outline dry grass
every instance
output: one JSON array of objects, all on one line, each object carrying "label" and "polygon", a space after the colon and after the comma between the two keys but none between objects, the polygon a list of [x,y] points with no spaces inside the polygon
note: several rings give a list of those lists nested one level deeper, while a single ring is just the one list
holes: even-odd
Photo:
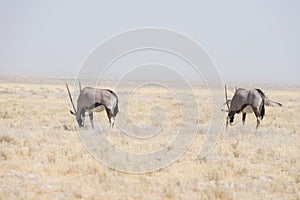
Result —
[{"label": "dry grass", "polygon": [[[210,119],[209,99],[205,90],[201,89],[196,91],[197,96],[204,100],[198,106],[201,111],[199,119],[189,123],[198,123],[200,130],[191,147],[178,161],[166,168],[153,173],[139,174],[132,174],[120,172],[106,167],[95,160],[81,144],[77,134],[77,125],[74,118],[67,113],[71,107],[63,84],[42,84],[10,83],[4,80],[0,85],[0,102],[1,106],[0,115],[0,199],[300,199],[300,122],[300,93],[298,89],[288,88],[269,89],[266,94],[274,100],[279,100],[284,104],[284,108],[266,108],[266,115],[259,130],[255,131],[255,118],[249,114],[245,128],[241,126],[241,116],[236,117],[237,121],[235,126],[224,132],[216,147],[205,160],[199,160],[197,155],[204,140],[207,127]],[[175,100],[166,95],[166,91],[146,89],[137,94],[130,100],[138,105],[130,111],[132,119],[139,125],[147,125],[151,117],[148,104],[162,104],[166,113],[169,120],[166,129],[174,128],[180,116],[176,112],[177,106]],[[165,143],[173,136],[163,135],[156,136],[160,142],[141,145],[127,140],[115,129],[111,134],[106,134],[123,149],[136,151],[142,147],[146,151],[165,147]],[[108,123],[104,112],[95,116],[105,129]],[[122,97],[129,88],[121,88],[119,92],[121,114],[123,105]],[[128,119],[122,119],[120,114],[117,118],[118,122],[126,125]],[[173,103],[164,104],[166,100]]]}]

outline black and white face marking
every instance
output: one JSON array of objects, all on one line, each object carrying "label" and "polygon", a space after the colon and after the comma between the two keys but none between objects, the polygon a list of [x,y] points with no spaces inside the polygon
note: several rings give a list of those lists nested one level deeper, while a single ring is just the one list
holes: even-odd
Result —
[{"label": "black and white face marking", "polygon": [[79,127],[83,127],[83,122],[81,117],[77,119],[77,120]]},{"label": "black and white face marking", "polygon": [[233,125],[235,112],[231,112],[233,111],[229,112],[228,114],[230,125]]}]

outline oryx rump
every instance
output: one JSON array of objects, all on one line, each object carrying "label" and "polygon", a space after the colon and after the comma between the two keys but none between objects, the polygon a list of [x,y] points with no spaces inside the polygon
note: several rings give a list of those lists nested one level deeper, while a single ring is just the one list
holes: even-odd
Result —
[{"label": "oryx rump", "polygon": [[94,128],[93,119],[93,112],[100,112],[104,110],[106,111],[110,124],[111,127],[113,127],[115,118],[118,112],[118,98],[116,94],[112,91],[107,89],[99,89],[90,87],[86,87],[80,90],[80,92],[79,96],[77,100],[77,111],[75,108],[69,89],[67,83],[66,85],[68,92],[74,111],[74,112],[70,110],[70,113],[76,116],[76,119],[80,128],[84,126],[84,122],[85,112],[89,113],[90,122],[93,129]]}]

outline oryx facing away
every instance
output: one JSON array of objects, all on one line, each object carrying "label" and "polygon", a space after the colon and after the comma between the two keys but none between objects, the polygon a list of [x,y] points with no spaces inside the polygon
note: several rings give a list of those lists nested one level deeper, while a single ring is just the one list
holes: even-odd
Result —
[{"label": "oryx facing away", "polygon": [[256,117],[257,121],[256,129],[257,128],[258,130],[260,123],[260,122],[263,118],[265,114],[265,106],[282,106],[282,104],[275,102],[271,100],[266,97],[262,90],[258,89],[247,90],[242,88],[238,88],[235,92],[233,98],[232,96],[232,100],[228,100],[227,97],[227,93],[226,84],[225,86],[225,90],[226,102],[228,109],[228,114],[226,124],[226,128],[228,125],[228,120],[232,126],[234,119],[234,115],[239,113],[242,112],[242,119],[243,125],[245,124],[246,114],[247,113],[255,112],[254,113]]},{"label": "oryx facing away", "polygon": [[86,87],[82,89],[80,85],[80,92],[79,96],[77,100],[77,111],[75,108],[70,92],[68,85],[66,83],[66,85],[68,92],[74,111],[70,111],[70,113],[76,116],[76,119],[80,128],[84,126],[84,122],[85,112],[89,112],[89,117],[92,128],[94,128],[93,119],[93,112],[100,112],[104,110],[106,110],[107,116],[109,120],[111,129],[114,125],[115,118],[118,112],[118,98],[116,94],[112,91],[108,89],[99,89],[90,87]]}]

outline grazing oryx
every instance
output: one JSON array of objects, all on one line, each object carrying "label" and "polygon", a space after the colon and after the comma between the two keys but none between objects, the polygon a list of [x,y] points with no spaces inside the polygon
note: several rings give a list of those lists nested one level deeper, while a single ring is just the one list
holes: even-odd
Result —
[{"label": "grazing oryx", "polygon": [[86,87],[81,90],[81,85],[80,88],[80,93],[77,102],[77,111],[75,108],[70,92],[68,85],[66,83],[66,85],[70,99],[71,102],[74,110],[74,112],[70,110],[70,113],[76,116],[76,119],[80,128],[84,126],[84,122],[85,112],[87,111],[89,114],[90,121],[92,128],[94,128],[93,119],[93,112],[100,112],[104,110],[105,108],[110,124],[111,129],[114,125],[114,121],[116,116],[118,112],[118,98],[116,94],[112,91],[107,89],[100,89],[88,87]]},{"label": "grazing oryx", "polygon": [[265,106],[282,106],[282,104],[273,101],[267,98],[263,92],[259,89],[247,90],[242,88],[236,89],[235,93],[232,99],[233,100],[228,100],[227,97],[227,93],[226,84],[225,86],[225,90],[226,102],[228,109],[228,115],[226,124],[226,128],[228,126],[228,122],[229,120],[231,125],[232,125],[234,121],[234,115],[239,113],[242,112],[242,119],[243,125],[245,124],[246,114],[247,113],[255,112],[254,113],[257,119],[257,123],[256,128],[258,128],[260,124],[260,122],[263,118],[265,114]]}]

